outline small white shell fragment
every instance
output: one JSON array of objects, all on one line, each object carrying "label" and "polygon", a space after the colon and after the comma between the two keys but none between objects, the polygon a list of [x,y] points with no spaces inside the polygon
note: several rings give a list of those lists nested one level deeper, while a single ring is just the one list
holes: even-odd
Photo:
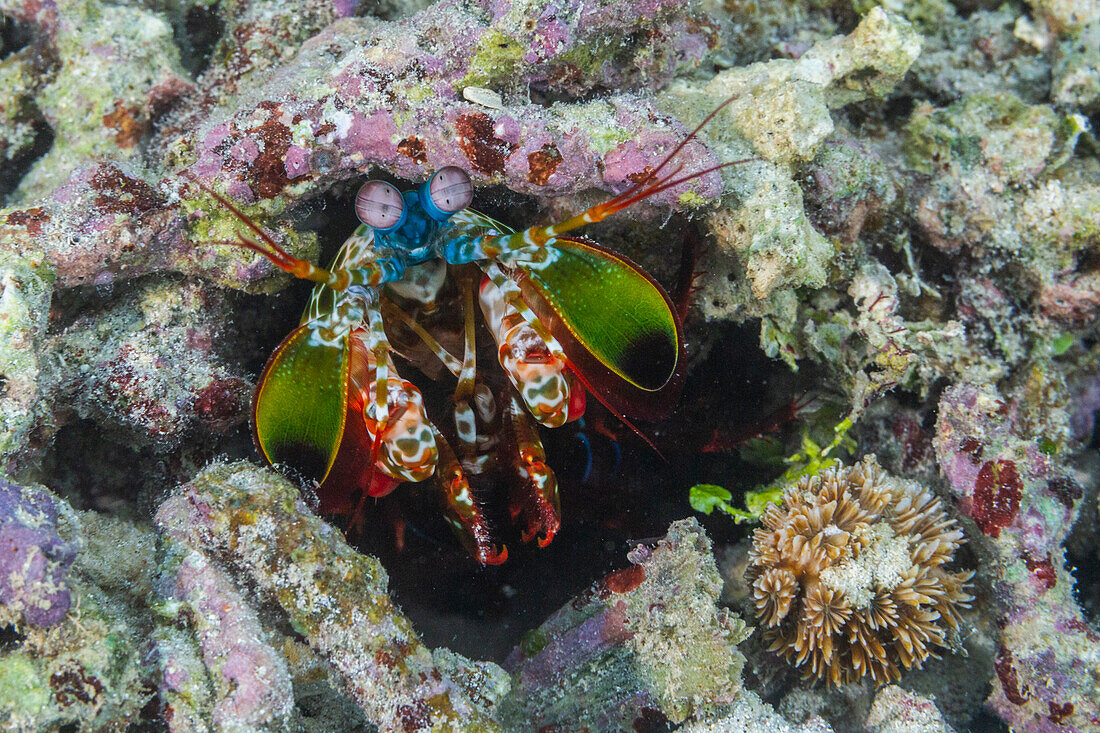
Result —
[{"label": "small white shell fragment", "polygon": [[473,86],[468,86],[463,89],[463,97],[468,101],[492,109],[503,109],[503,104],[502,98],[499,93],[489,89]]}]

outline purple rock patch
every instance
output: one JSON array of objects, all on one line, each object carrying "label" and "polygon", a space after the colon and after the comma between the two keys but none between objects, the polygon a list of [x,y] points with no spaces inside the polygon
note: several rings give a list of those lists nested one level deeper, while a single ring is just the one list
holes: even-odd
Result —
[{"label": "purple rock patch", "polygon": [[71,597],[66,582],[67,572],[79,549],[74,543],[65,542],[57,532],[58,500],[42,488],[23,488],[0,480],[0,604],[20,612],[27,623],[41,627],[53,626],[63,618],[71,605]]}]

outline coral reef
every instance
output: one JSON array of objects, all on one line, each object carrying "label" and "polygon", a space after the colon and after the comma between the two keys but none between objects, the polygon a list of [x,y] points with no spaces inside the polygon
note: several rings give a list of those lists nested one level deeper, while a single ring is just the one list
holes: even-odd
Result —
[{"label": "coral reef", "polygon": [[732,704],[728,705],[720,717],[689,722],[680,729],[688,733],[749,733],[753,731],[767,730],[779,733],[830,733],[833,729],[821,717],[814,717],[801,724],[793,724],[775,712],[754,693],[743,689]]},{"label": "coral reef", "polygon": [[174,730],[201,729],[206,711],[213,728],[219,730],[242,727],[285,727],[292,713],[294,700],[290,675],[283,657],[263,640],[265,635],[254,610],[249,607],[230,579],[198,552],[173,547],[170,551],[176,554],[165,563],[162,594],[166,612],[187,608],[201,660],[173,628],[162,630],[157,637],[158,658],[161,666],[161,695],[167,710],[172,710],[171,724]]},{"label": "coral reef", "polygon": [[772,504],[762,518],[764,528],[755,531],[745,576],[752,584],[754,602],[771,650],[778,651],[809,674],[837,685],[867,676],[879,683],[900,679],[901,668],[919,667],[936,648],[949,646],[948,632],[958,630],[960,612],[974,598],[965,590],[972,571],[945,571],[963,537],[934,494],[916,484],[887,476],[870,457],[849,468],[834,467],[805,478],[785,490],[781,508]]},{"label": "coral reef", "polygon": [[[29,730],[165,727],[171,730],[517,729],[536,719],[548,725],[706,731],[959,730],[1002,724],[1021,731],[1084,731],[1099,727],[1096,420],[1100,399],[1100,162],[1100,11],[1095,0],[548,0],[240,0],[134,3],[117,0],[0,0],[0,684],[0,727]],[[326,257],[353,226],[350,182],[370,173],[417,183],[447,164],[471,172],[478,207],[516,226],[571,214],[641,180],[698,121],[733,96],[677,161],[684,173],[739,159],[740,164],[667,191],[589,233],[642,264],[672,291],[686,317],[687,403],[670,422],[645,429],[671,466],[654,468],[596,408],[589,425],[556,438],[565,518],[558,542],[598,544],[593,560],[575,545],[512,557],[525,569],[446,576],[455,561],[415,509],[433,499],[402,491],[366,533],[397,537],[404,553],[376,551],[402,587],[308,508],[313,495],[249,464],[248,397],[263,359],[294,324],[306,296],[266,261],[229,245],[240,226],[196,181],[224,195],[296,257]],[[694,479],[730,486],[731,501],[777,478],[782,460],[833,440],[845,416],[856,424],[843,435],[865,462],[806,479],[769,513],[751,558],[745,528],[704,519],[728,581],[723,602],[764,618],[748,640],[733,611],[720,609],[709,541],[695,524],[675,524],[666,539],[638,545],[690,511],[681,495]],[[551,610],[618,563],[630,547],[629,561],[531,631],[503,668],[440,648],[463,634],[508,648],[546,612],[509,615],[508,597],[534,585]],[[761,646],[775,643],[807,671],[838,685],[814,684]],[[930,518],[911,527],[896,501],[912,492]],[[967,652],[912,667],[930,650],[959,643]],[[612,433],[615,468],[602,471],[599,442]],[[739,436],[698,450],[700,433]],[[977,575],[943,569],[952,553]],[[871,615],[880,594],[897,614]],[[834,491],[837,507],[811,493]]]},{"label": "coral reef", "polygon": [[[195,283],[168,282],[147,285],[90,317],[76,319],[48,345],[53,354],[65,359],[52,394],[45,398],[113,432],[129,444],[159,443],[162,449],[172,447],[197,426],[220,432],[244,421],[253,386],[245,375],[228,367],[213,349],[222,339],[228,312],[220,295]],[[66,416],[55,407],[54,425],[63,424]]]},{"label": "coral reef", "polygon": [[71,725],[81,729],[107,729],[135,719],[151,697],[142,631],[146,626],[134,601],[148,589],[150,543],[144,534],[127,523],[76,513],[68,505],[40,487],[21,488],[4,485],[5,509],[15,511],[16,521],[5,515],[3,527],[5,556],[25,559],[20,569],[4,566],[5,582],[22,584],[22,589],[12,597],[9,585],[0,603],[0,619],[4,623],[6,642],[0,654],[0,725],[9,730],[57,730]]},{"label": "coral reef", "polygon": [[34,431],[46,412],[46,406],[40,398],[40,378],[44,365],[43,349],[52,288],[52,272],[40,260],[23,258],[4,252],[0,256],[0,361],[3,365],[4,390],[0,397],[0,465],[10,471],[9,461],[19,453],[30,452]]},{"label": "coral reef", "polygon": [[78,546],[62,539],[58,532],[59,512],[69,508],[54,499],[48,491],[40,487],[25,488],[0,481],[0,574],[0,620],[11,624],[13,617],[21,616],[26,623],[40,627],[53,626],[63,618],[71,605],[71,597],[66,581],[67,572],[77,553]]},{"label": "coral reef", "polygon": [[867,719],[866,728],[869,733],[952,733],[954,729],[946,723],[934,702],[895,685],[890,685],[881,689],[876,695]]},{"label": "coral reef", "polygon": [[[8,257],[2,309],[5,338],[0,344],[0,356],[4,356],[4,391],[0,399],[0,463],[10,475],[36,477],[42,456],[59,430],[82,420],[95,422],[99,436],[132,447],[149,447],[161,453],[177,448],[186,437],[221,434],[245,421],[252,388],[249,376],[224,358],[227,333],[240,331],[228,324],[232,314],[223,295],[196,282],[149,282],[114,299],[104,298],[103,307],[77,316],[61,328],[57,318],[49,321],[52,271],[40,261]],[[112,287],[106,281],[97,292],[108,293]]]},{"label": "coral reef", "polygon": [[1076,36],[1059,41],[1057,52],[1053,66],[1052,97],[1058,103],[1086,110],[1094,110],[1100,100],[1100,22],[1093,22],[1083,28]]},{"label": "coral reef", "polygon": [[[172,731],[295,729],[311,723],[310,708],[324,707],[321,730],[347,729],[373,723],[386,730],[527,730],[532,719],[555,720],[567,726],[593,722],[605,730],[633,721],[736,720],[747,727],[776,715],[740,686],[742,658],[734,647],[747,633],[742,622],[715,604],[720,585],[706,536],[693,519],[678,523],[653,547],[639,546],[629,555],[634,565],[613,573],[527,635],[511,657],[512,677],[492,663],[470,661],[446,649],[427,650],[385,592],[387,577],[376,561],[348,547],[338,532],[305,509],[296,488],[270,471],[238,463],[212,466],[165,500],[157,516],[162,535],[90,513],[78,515],[43,489],[4,488],[24,502],[11,513],[45,528],[29,551],[49,555],[50,565],[27,563],[41,575],[23,578],[16,594],[7,589],[2,600],[6,620],[22,611],[18,641],[2,655],[0,686],[8,726],[29,729],[72,721],[107,727],[154,702]],[[64,540],[48,531],[64,515]],[[5,539],[28,527],[2,525]],[[109,550],[117,557],[111,565],[95,564]],[[820,720],[804,731],[829,730]],[[562,684],[574,690],[563,698]]]},{"label": "coral reef", "polygon": [[700,89],[682,83],[671,86],[665,97],[670,107],[707,110],[729,95],[738,95],[725,126],[710,129],[708,138],[723,161],[758,156],[763,160],[735,168],[729,173],[730,188],[741,204],[714,213],[707,222],[725,257],[706,264],[729,273],[728,257],[737,258],[737,278],[707,278],[700,296],[707,316],[716,316],[738,307],[760,312],[755,303],[777,292],[800,286],[820,287],[830,279],[837,248],[810,224],[803,203],[803,193],[790,174],[791,166],[811,160],[835,128],[829,109],[888,92],[920,53],[920,39],[907,22],[878,8],[871,11],[849,36],[820,41],[795,60],[783,59],[722,72]]},{"label": "coral reef", "polygon": [[152,120],[171,96],[189,85],[179,64],[179,53],[172,39],[172,29],[160,14],[136,7],[118,6],[106,14],[99,3],[77,0],[60,5],[53,21],[43,28],[58,62],[51,79],[35,94],[34,104],[53,130],[54,143],[20,182],[16,199],[35,200],[52,194],[82,162],[104,158],[121,162],[141,159],[141,141]]}]

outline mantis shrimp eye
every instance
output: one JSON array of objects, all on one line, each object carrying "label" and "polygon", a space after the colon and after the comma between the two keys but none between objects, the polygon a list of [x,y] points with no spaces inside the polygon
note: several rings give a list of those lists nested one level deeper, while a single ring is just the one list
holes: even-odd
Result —
[{"label": "mantis shrimp eye", "polygon": [[472,202],[472,186],[468,174],[460,168],[449,166],[437,171],[421,188],[421,202],[427,212],[436,220],[445,220],[451,215],[467,207]]},{"label": "mantis shrimp eye", "polygon": [[395,229],[405,221],[406,215],[404,199],[399,191],[391,184],[378,180],[372,180],[365,183],[360,189],[356,197],[355,208],[357,217],[365,224],[383,232]]}]

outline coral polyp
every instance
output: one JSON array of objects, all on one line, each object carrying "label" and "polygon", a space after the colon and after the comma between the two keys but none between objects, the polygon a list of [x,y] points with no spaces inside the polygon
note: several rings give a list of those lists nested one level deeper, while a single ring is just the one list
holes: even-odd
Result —
[{"label": "coral polyp", "polygon": [[833,466],[813,476],[805,476],[784,491],[782,507],[772,504],[762,518],[764,527],[755,531],[746,577],[752,584],[752,596],[769,650],[778,652],[815,678],[836,686],[868,677],[879,684],[899,680],[902,669],[919,668],[928,657],[950,644],[948,633],[958,630],[960,610],[968,607],[973,598],[966,589],[973,571],[945,569],[963,540],[963,533],[934,493],[917,483],[893,477],[881,469],[872,456],[851,467]]}]

